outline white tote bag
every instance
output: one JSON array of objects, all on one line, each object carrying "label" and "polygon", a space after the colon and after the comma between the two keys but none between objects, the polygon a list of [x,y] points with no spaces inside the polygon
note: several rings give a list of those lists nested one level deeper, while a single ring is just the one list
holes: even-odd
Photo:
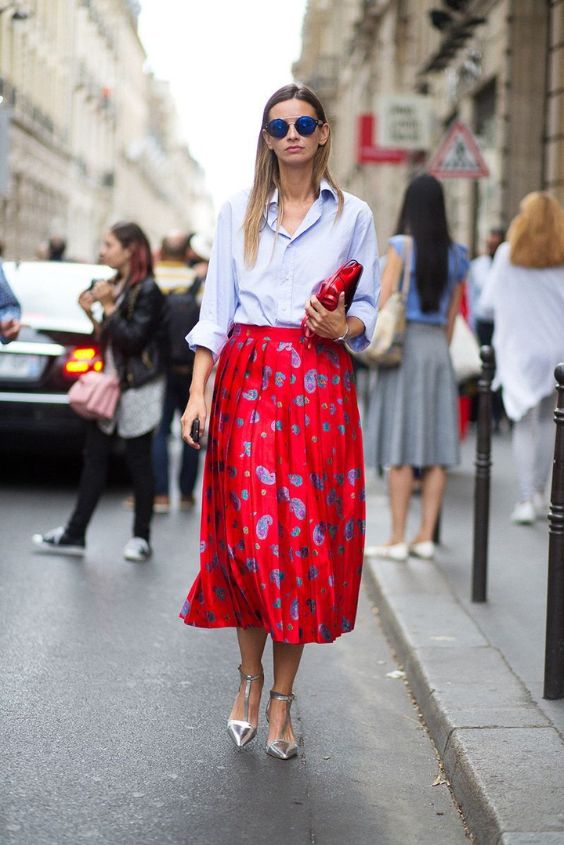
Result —
[{"label": "white tote bag", "polygon": [[479,345],[473,333],[464,317],[459,313],[455,319],[454,328],[450,346],[450,355],[457,382],[461,384],[480,375],[482,366]]}]

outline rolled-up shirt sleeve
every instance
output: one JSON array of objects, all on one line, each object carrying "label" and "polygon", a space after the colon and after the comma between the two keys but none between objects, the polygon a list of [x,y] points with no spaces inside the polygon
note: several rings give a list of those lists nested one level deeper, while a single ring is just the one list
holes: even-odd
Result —
[{"label": "rolled-up shirt sleeve", "polygon": [[358,318],[364,323],[365,331],[360,335],[347,341],[347,345],[354,351],[361,351],[367,347],[372,339],[375,327],[377,314],[377,306],[380,290],[380,276],[377,241],[372,212],[366,203],[358,215],[355,225],[348,259],[354,259],[363,265],[364,269],[352,302],[347,314]]},{"label": "rolled-up shirt sleeve", "polygon": [[219,215],[206,280],[199,321],[186,337],[186,341],[192,350],[203,347],[211,351],[215,362],[227,340],[237,305],[236,276],[233,255],[233,233],[232,208],[229,202],[222,207]]}]

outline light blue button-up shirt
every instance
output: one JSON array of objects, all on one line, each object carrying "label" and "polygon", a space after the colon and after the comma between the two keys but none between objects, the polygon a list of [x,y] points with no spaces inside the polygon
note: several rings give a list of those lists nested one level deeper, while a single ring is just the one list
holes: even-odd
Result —
[{"label": "light blue button-up shirt", "polygon": [[363,334],[349,341],[350,348],[360,351],[368,345],[374,332],[379,291],[378,249],[372,213],[367,204],[351,194],[345,193],[343,212],[337,217],[337,195],[327,181],[323,180],[320,186],[320,193],[295,233],[291,236],[281,225],[277,230],[278,194],[275,190],[268,206],[265,225],[261,232],[256,263],[251,268],[245,264],[243,224],[250,191],[240,192],[223,206],[219,215],[200,314],[200,320],[186,338],[190,348],[205,347],[217,358],[227,340],[229,330],[234,323],[284,327],[299,327],[305,313],[305,302],[311,295],[317,283],[329,277],[345,262],[354,259],[363,264],[364,270],[348,314],[359,318],[366,326]]}]

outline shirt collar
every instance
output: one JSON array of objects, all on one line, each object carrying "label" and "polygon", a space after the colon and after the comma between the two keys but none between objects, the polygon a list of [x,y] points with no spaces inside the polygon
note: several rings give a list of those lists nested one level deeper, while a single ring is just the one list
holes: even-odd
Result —
[{"label": "shirt collar", "polygon": [[[335,190],[325,178],[323,178],[320,183],[320,191],[319,193],[320,197],[324,199],[330,197],[337,201],[337,194]],[[278,206],[279,194],[278,188],[275,188],[269,200],[268,205],[269,210],[273,206]]]}]

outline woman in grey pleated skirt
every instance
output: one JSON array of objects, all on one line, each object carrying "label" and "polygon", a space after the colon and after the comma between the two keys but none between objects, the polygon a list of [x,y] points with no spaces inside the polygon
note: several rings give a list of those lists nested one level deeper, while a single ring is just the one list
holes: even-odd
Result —
[{"label": "woman in grey pleated skirt", "polygon": [[[406,305],[407,326],[402,361],[399,366],[378,369],[365,430],[365,451],[367,465],[387,469],[392,523],[390,540],[383,545],[367,548],[366,554],[403,561],[409,554],[429,559],[434,556],[433,536],[446,483],[446,468],[458,464],[459,458],[457,387],[448,348],[469,262],[465,247],[450,240],[442,190],[439,182],[428,174],[416,178],[407,189],[398,227],[399,232],[410,232],[411,251],[406,236],[396,235],[390,239],[382,282],[381,308],[398,284],[405,256],[410,263],[410,282]],[[415,467],[422,471],[422,494],[421,523],[415,538],[408,544],[404,538]]]},{"label": "woman in grey pleated skirt", "polygon": [[366,441],[367,463],[380,468],[407,464],[412,467],[451,466],[459,462],[457,387],[448,348],[444,327],[408,321],[404,345],[402,366],[378,369],[376,388],[371,395]]}]

